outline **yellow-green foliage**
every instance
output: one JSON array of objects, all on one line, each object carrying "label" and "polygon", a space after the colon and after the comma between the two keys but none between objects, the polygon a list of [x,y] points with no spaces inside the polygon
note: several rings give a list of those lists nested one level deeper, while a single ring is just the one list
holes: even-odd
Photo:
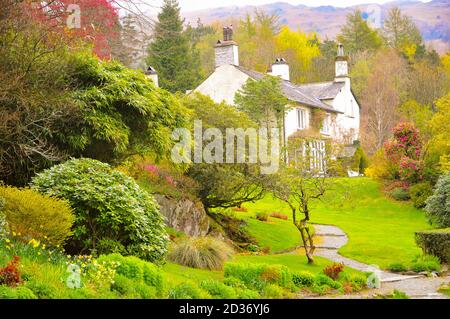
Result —
[{"label": "yellow-green foliage", "polygon": [[229,246],[222,241],[211,237],[201,237],[199,238],[188,238],[182,241],[178,244],[175,247],[169,254],[168,258],[172,261],[181,265],[196,268],[216,270],[219,270],[223,268],[223,263],[231,258],[233,251]]},{"label": "yellow-green foliage", "polygon": [[375,152],[370,161],[370,165],[365,169],[365,175],[372,178],[379,179],[388,179],[392,177],[392,174],[390,170],[390,165],[386,157],[384,148],[381,148]]},{"label": "yellow-green foliage", "polygon": [[450,145],[448,128],[450,124],[450,91],[449,93],[437,100],[435,104],[438,111],[434,115],[430,121],[429,126],[431,130],[432,136],[428,146],[429,148],[429,152],[428,157],[435,157],[439,162],[438,167],[441,172],[446,172],[450,171]]},{"label": "yellow-green foliage", "polygon": [[133,256],[124,257],[119,254],[112,254],[108,255],[102,255],[98,260],[99,263],[109,262],[114,262],[119,265],[116,270],[115,282],[119,278],[120,282],[113,286],[113,289],[123,294],[128,294],[131,292],[125,289],[126,285],[131,289],[130,285],[136,286],[132,289],[137,289],[140,293],[142,297],[148,299],[150,294],[150,289],[146,289],[146,287],[154,287],[154,294],[159,297],[162,297],[164,286],[163,274],[160,268],[153,264]]},{"label": "yellow-green foliage", "polygon": [[306,80],[304,73],[305,70],[309,70],[312,64],[312,61],[320,55],[320,50],[318,45],[314,40],[316,36],[314,33],[307,34],[300,30],[296,31],[290,30],[288,26],[283,26],[280,31],[275,37],[275,46],[278,56],[284,56],[289,62],[291,68],[291,72],[294,81],[302,82]]},{"label": "yellow-green foliage", "polygon": [[6,186],[0,186],[0,197],[4,198],[5,202],[3,210],[5,214],[9,232],[15,232],[17,237],[27,241],[33,239],[38,240],[48,245],[61,245],[71,233],[71,228],[74,221],[74,215],[69,205],[64,201],[51,197],[43,195],[29,189],[22,189]]}]

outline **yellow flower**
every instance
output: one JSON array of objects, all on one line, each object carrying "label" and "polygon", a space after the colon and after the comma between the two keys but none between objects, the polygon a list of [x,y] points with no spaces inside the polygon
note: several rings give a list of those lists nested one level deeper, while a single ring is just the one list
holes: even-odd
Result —
[{"label": "yellow flower", "polygon": [[16,234],[13,230],[12,234],[14,238],[16,235]]},{"label": "yellow flower", "polygon": [[40,244],[39,241],[35,240],[36,239],[32,239],[27,243],[33,246],[35,248],[39,247]]},{"label": "yellow flower", "polygon": [[10,241],[7,237],[5,240],[6,243],[10,243]]}]

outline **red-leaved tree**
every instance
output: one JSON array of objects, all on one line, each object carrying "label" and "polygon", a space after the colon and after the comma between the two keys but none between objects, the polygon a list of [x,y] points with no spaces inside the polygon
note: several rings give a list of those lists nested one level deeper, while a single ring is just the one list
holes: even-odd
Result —
[{"label": "red-leaved tree", "polygon": [[93,45],[93,52],[99,57],[103,59],[111,59],[112,47],[120,38],[120,27],[118,11],[114,0],[52,0],[45,2],[33,2],[25,0],[23,4],[26,9],[31,12],[30,16],[38,22],[48,27],[48,31],[61,35],[65,37],[69,45],[76,45],[80,41]]}]

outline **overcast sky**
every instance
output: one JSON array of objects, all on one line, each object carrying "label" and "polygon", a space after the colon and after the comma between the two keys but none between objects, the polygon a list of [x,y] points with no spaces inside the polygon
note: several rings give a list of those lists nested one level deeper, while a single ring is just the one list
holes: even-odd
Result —
[{"label": "overcast sky", "polygon": [[[180,5],[183,11],[192,11],[201,9],[218,7],[236,5],[240,6],[245,5],[258,5],[277,2],[286,2],[295,5],[302,4],[310,6],[314,6],[331,5],[338,7],[344,7],[356,5],[360,4],[375,3],[381,4],[384,3],[393,1],[391,0],[323,0],[243,0],[179,0]],[[420,0],[423,2],[428,2],[432,0]],[[153,0],[143,0],[146,1],[153,2]],[[161,2],[161,0],[156,0]]]}]

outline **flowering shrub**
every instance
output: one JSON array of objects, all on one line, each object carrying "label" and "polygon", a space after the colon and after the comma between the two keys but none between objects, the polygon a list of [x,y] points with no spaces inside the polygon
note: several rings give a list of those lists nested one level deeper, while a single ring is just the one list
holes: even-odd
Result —
[{"label": "flowering shrub", "polygon": [[421,154],[421,150],[422,146],[418,130],[412,123],[404,122],[398,124],[392,131],[393,135],[393,139],[385,145],[386,150],[387,154],[393,156],[398,153],[400,153],[406,156],[414,159],[418,159]]},{"label": "flowering shrub", "polygon": [[405,122],[403,123],[399,123],[393,130],[393,138],[384,144],[385,154],[394,170],[394,177],[406,182],[415,183],[423,179],[423,164],[421,157],[422,144],[420,139],[419,132],[412,123]]},{"label": "flowering shrub", "polygon": [[[159,208],[153,197],[139,187],[133,179],[113,169],[107,164],[91,159],[75,159],[53,167],[37,175],[32,181],[32,187],[43,193],[67,200],[74,210],[76,217],[72,237],[65,247],[70,252],[77,253],[88,250],[98,254],[111,252],[111,242],[114,241],[125,249],[127,254],[131,254],[152,261],[162,260],[167,251],[168,238]],[[109,245],[99,245],[107,239]]]},{"label": "flowering shrub", "polygon": [[195,199],[195,194],[198,187],[194,181],[175,169],[165,164],[150,164],[146,162],[135,165],[137,166],[133,169],[132,175],[138,182],[142,186],[150,193],[153,194],[169,195],[175,198],[186,198]]},{"label": "flowering shrub", "polygon": [[6,285],[12,287],[16,286],[21,283],[22,279],[19,270],[19,265],[20,257],[14,255],[13,260],[9,261],[5,268],[0,268],[0,285]]},{"label": "flowering shrub", "polygon": [[411,159],[413,158],[405,157],[405,156],[401,158],[400,163],[399,172],[399,176],[402,181],[410,182],[413,183],[422,180],[423,176],[422,175],[422,161]]}]

